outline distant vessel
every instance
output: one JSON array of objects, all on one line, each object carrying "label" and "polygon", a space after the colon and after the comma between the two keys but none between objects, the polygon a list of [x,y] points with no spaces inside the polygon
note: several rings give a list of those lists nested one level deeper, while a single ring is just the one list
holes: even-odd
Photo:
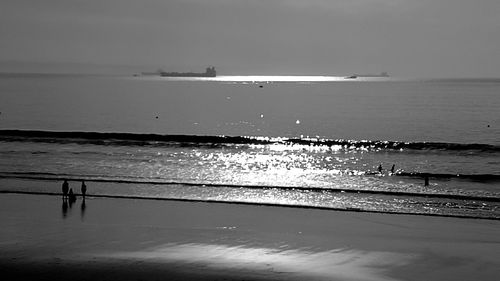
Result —
[{"label": "distant vessel", "polygon": [[141,72],[141,75],[144,76],[157,76],[161,75],[162,72],[165,72],[161,69],[159,69],[154,72]]},{"label": "distant vessel", "polygon": [[216,72],[215,67],[207,67],[205,73],[199,73],[187,72],[183,73],[175,72],[160,72],[160,76],[165,77],[216,77]]}]

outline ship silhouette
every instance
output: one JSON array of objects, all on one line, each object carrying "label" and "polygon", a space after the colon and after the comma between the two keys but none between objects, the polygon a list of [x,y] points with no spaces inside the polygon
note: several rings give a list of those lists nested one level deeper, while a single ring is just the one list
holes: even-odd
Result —
[{"label": "ship silhouette", "polygon": [[166,72],[162,71],[160,72],[160,76],[165,77],[216,77],[216,72],[215,67],[207,67],[205,72],[204,73],[186,72]]}]

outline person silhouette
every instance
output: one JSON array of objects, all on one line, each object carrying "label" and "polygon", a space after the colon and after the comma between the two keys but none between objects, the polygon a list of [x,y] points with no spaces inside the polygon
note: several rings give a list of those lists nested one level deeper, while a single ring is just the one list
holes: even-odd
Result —
[{"label": "person silhouette", "polygon": [[83,199],[84,201],[85,199],[85,197],[87,189],[85,182],[82,179],[81,188],[81,192]]},{"label": "person silhouette", "polygon": [[76,196],[73,192],[72,188],[70,188],[68,195],[68,197],[70,205],[76,201]]},{"label": "person silhouette", "polygon": [[66,179],[65,179],[62,185],[62,187],[63,201],[68,195],[69,185]]},{"label": "person silhouette", "polygon": [[381,163],[378,167],[378,172],[381,173],[383,169]]},{"label": "person silhouette", "polygon": [[395,169],[395,164],[393,164],[391,168],[391,173],[394,173]]}]

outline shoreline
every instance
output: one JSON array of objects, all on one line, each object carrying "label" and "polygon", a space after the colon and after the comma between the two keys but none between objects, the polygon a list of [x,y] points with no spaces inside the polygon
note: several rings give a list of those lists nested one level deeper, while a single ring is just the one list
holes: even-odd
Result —
[{"label": "shoreline", "polygon": [[[466,219],[489,220],[500,221],[500,218],[496,217],[477,217],[464,215],[452,214],[426,213],[397,212],[373,210],[366,210],[355,208],[340,208],[321,206],[297,205],[259,202],[261,203],[238,201],[224,201],[205,199],[207,200],[199,199],[175,198],[151,197],[143,196],[121,195],[91,194],[87,194],[87,198],[100,198],[140,200],[170,201],[179,202],[204,203],[227,204],[274,207],[289,208],[306,209],[345,212],[373,213],[378,214],[397,215],[420,216],[452,218]],[[36,195],[61,196],[61,193],[51,192],[23,191],[0,190],[0,194],[15,194]],[[81,198],[81,194],[76,193],[74,194]]]},{"label": "shoreline", "polygon": [[[265,189],[296,190],[312,191],[317,192],[350,193],[376,195],[401,196],[405,196],[446,199],[459,200],[475,200],[489,202],[500,202],[500,198],[491,196],[478,196],[458,194],[432,193],[407,192],[383,190],[353,189],[314,187],[288,186],[284,185],[267,185],[265,186],[257,185],[206,183],[178,182],[143,181],[131,180],[105,179],[71,178],[68,179],[72,181],[79,181],[84,180],[88,182],[101,183],[130,184],[144,184],[169,186],[174,185],[189,186],[200,187],[198,186],[221,187],[256,189],[260,190]],[[56,177],[26,177],[18,176],[0,175],[0,179],[26,180],[41,181],[62,181],[69,178],[60,176]]]},{"label": "shoreline", "polygon": [[89,197],[84,201],[80,198],[71,206],[64,206],[60,197],[44,195],[14,194],[0,193],[0,218],[3,223],[0,233],[0,265],[7,274],[16,274],[11,280],[61,280],[65,279],[82,280],[101,278],[128,280],[159,280],[167,278],[173,280],[365,280],[496,280],[500,272],[500,222],[493,220],[477,220],[438,217],[331,211],[315,209],[289,208],[253,205],[156,200],[124,200],[115,198]]}]

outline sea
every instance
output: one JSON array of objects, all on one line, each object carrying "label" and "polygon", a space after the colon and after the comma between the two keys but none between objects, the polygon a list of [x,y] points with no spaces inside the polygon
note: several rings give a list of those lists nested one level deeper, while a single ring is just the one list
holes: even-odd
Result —
[{"label": "sea", "polygon": [[67,178],[72,189],[79,194],[82,179],[86,182],[89,199],[103,197],[237,203],[364,212],[374,212],[500,220],[500,79],[407,79],[372,77],[350,79],[328,76],[220,76],[213,78],[177,78],[135,75],[79,75],[2,73],[0,77],[0,193],[60,194],[62,181]]}]

